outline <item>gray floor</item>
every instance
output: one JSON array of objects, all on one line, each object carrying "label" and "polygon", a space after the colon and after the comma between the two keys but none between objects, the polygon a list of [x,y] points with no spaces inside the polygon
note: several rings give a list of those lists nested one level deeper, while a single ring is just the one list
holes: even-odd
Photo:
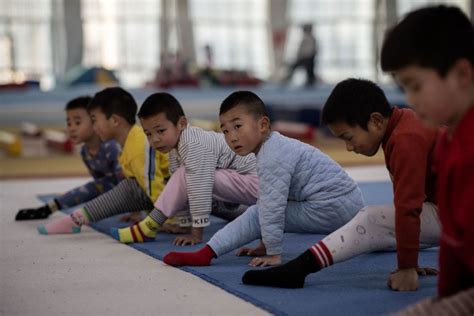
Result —
[{"label": "gray floor", "polygon": [[[75,235],[40,236],[36,231],[36,226],[44,221],[14,222],[14,216],[18,208],[39,205],[36,194],[61,192],[85,182],[85,178],[63,179],[0,181],[0,315],[198,315],[266,315],[266,312],[190,274],[165,265],[161,262],[116,241],[87,227],[83,228],[83,233]],[[357,180],[384,180],[388,179],[385,169],[381,167],[374,168],[354,168],[347,171]],[[56,213],[54,217],[63,216]]]},{"label": "gray floor", "polygon": [[[0,315],[210,315],[268,315],[264,311],[192,275],[166,265],[157,260],[120,243],[87,227],[78,235],[40,236],[36,231],[36,226],[43,221],[17,222],[13,221],[17,208],[38,205],[35,194],[59,192],[80,183],[84,183],[85,179],[53,179],[51,180],[9,181],[0,182],[1,199],[0,228]],[[63,215],[55,213],[55,218]]]}]

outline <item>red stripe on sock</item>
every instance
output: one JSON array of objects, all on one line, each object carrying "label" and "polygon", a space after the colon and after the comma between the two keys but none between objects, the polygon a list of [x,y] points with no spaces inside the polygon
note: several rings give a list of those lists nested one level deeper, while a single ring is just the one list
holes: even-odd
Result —
[{"label": "red stripe on sock", "polygon": [[317,252],[323,260],[324,262],[324,267],[330,266],[329,265],[329,264],[328,260],[325,255],[323,249],[322,251],[322,247],[321,249],[318,244],[316,244],[313,246],[317,251]]},{"label": "red stripe on sock", "polygon": [[321,247],[329,261],[329,265],[333,265],[333,259],[331,254],[329,250],[325,244],[324,244],[322,240],[318,242],[318,245]]},{"label": "red stripe on sock", "polygon": [[310,248],[309,249],[315,258],[317,263],[318,264],[320,269],[323,269],[324,268],[324,264],[321,261],[318,254],[316,252],[315,246],[314,246]]},{"label": "red stripe on sock", "polygon": [[142,236],[142,240],[144,241],[149,238],[143,233],[143,230],[142,232],[141,228],[139,224],[136,224],[136,228],[137,227],[140,234]]},{"label": "red stripe on sock", "polygon": [[128,229],[130,229],[133,241],[136,242],[138,241],[137,237],[135,233],[134,228],[135,227],[132,227],[136,225],[133,225]]}]

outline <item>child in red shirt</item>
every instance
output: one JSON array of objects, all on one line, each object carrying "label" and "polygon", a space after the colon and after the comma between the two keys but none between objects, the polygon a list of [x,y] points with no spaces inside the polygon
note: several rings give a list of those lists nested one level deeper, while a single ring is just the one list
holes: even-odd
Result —
[{"label": "child in red shirt", "polygon": [[374,156],[382,145],[384,153],[386,165],[393,181],[394,197],[394,205],[370,206],[364,208],[347,224],[317,243],[297,258],[282,266],[262,271],[248,271],[243,277],[243,282],[247,284],[283,287],[302,287],[306,276],[333,264],[347,260],[361,254],[379,250],[397,249],[398,270],[390,274],[389,285],[393,290],[405,291],[416,290],[418,286],[418,274],[435,274],[436,270],[427,268],[423,269],[418,267],[418,257],[419,247],[430,247],[438,245],[440,231],[434,190],[436,178],[431,167],[438,129],[425,127],[412,110],[391,107],[381,89],[370,81],[358,79],[348,79],[339,83],[333,90],[326,103],[322,113],[322,123],[327,125],[333,134],[345,141],[347,149],[366,156]]},{"label": "child in red shirt", "polygon": [[[419,9],[410,13],[387,34],[382,50],[381,61],[383,70],[393,73],[406,92],[408,101],[415,109],[420,117],[430,124],[447,126],[447,131],[440,141],[436,155],[436,163],[438,174],[438,204],[442,229],[440,245],[440,270],[438,288],[438,299],[425,301],[414,309],[421,314],[436,314],[443,310],[450,310],[450,314],[474,314],[474,134],[474,29],[470,20],[458,7],[436,6]],[[459,301],[464,296],[465,300]]]}]

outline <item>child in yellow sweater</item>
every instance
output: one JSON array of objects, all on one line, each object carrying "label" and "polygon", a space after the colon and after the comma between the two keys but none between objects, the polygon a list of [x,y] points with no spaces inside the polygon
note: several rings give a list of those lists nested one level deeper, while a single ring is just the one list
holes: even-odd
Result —
[{"label": "child in yellow sweater", "polygon": [[42,234],[57,234],[80,233],[82,225],[97,221],[118,214],[153,209],[153,204],[165,186],[165,180],[168,176],[168,159],[167,155],[156,151],[150,146],[141,127],[135,125],[136,119],[137,105],[131,94],[119,87],[105,89],[95,94],[89,105],[88,110],[93,121],[93,126],[95,131],[103,141],[115,139],[122,149],[119,160],[126,178],[110,191],[88,202],[81,208],[75,211],[69,216],[60,219],[48,224],[39,226],[38,231]]}]

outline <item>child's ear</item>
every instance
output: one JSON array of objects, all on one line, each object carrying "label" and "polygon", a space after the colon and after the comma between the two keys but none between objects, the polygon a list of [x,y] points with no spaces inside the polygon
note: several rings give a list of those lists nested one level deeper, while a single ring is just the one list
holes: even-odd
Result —
[{"label": "child's ear", "polygon": [[369,122],[371,122],[376,128],[380,129],[383,127],[384,123],[384,118],[382,114],[378,112],[374,112],[370,114]]},{"label": "child's ear", "polygon": [[453,68],[455,75],[462,87],[465,87],[470,88],[474,80],[474,71],[473,66],[469,60],[465,58],[462,58],[455,62]]},{"label": "child's ear", "polygon": [[178,128],[182,130],[183,129],[187,127],[188,123],[188,121],[186,117],[185,116],[181,116],[178,121],[177,124]]},{"label": "child's ear", "polygon": [[120,123],[120,117],[118,115],[114,114],[112,114],[110,118],[111,121],[114,127],[118,126]]},{"label": "child's ear", "polygon": [[263,116],[260,120],[260,128],[265,130],[270,128],[270,120],[267,116]]}]

